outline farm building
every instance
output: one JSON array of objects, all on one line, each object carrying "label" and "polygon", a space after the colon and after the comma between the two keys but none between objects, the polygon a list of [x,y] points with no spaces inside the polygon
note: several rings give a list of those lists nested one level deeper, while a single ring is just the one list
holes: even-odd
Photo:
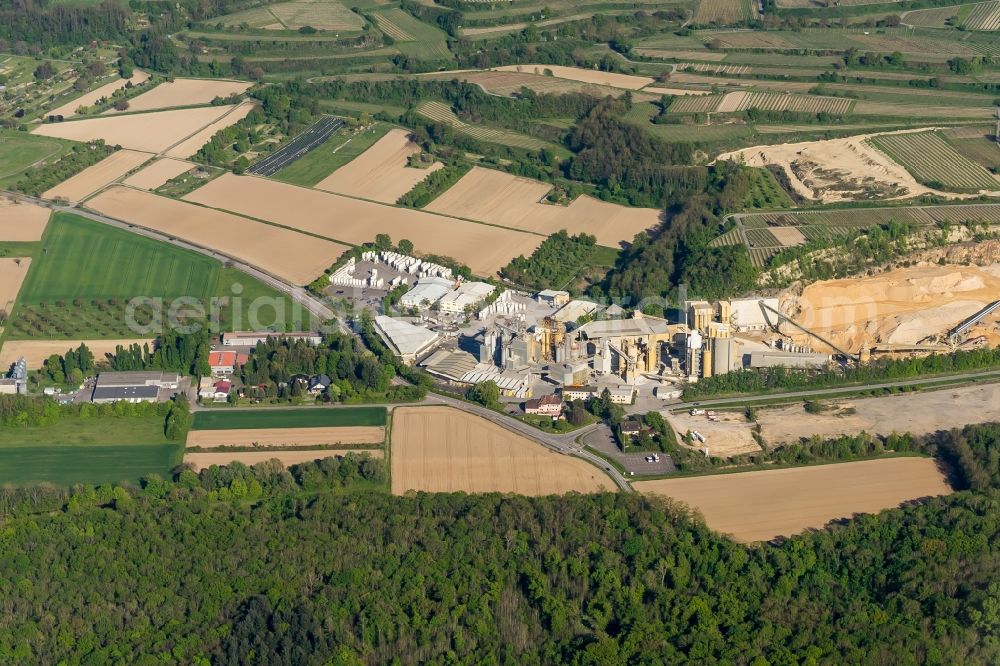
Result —
[{"label": "farm building", "polygon": [[123,401],[135,403],[142,402],[154,402],[168,399],[179,387],[180,377],[175,373],[152,371],[132,371],[128,372],[101,372],[91,398],[94,403],[108,403]]},{"label": "farm building", "polygon": [[269,338],[292,341],[301,340],[315,346],[322,343],[322,337],[319,333],[303,332],[295,332],[291,333],[268,331],[237,331],[229,333],[223,333],[222,344],[226,346],[247,347],[253,347]]},{"label": "farm building", "polygon": [[423,327],[414,325],[400,319],[380,315],[375,318],[376,330],[388,346],[407,363],[413,363],[417,357],[427,350],[439,340],[439,334]]},{"label": "farm building", "polygon": [[544,395],[539,398],[528,400],[525,404],[525,413],[533,415],[549,416],[554,418],[560,416],[562,412],[562,400],[557,395]]}]

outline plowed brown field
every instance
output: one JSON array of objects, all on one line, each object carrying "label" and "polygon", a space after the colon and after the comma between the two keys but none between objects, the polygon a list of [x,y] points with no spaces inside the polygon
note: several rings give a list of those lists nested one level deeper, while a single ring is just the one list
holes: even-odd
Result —
[{"label": "plowed brown field", "polygon": [[51,199],[61,198],[73,203],[81,201],[89,195],[106,186],[142,164],[151,158],[151,154],[129,150],[121,150],[113,153],[103,160],[93,165],[43,193],[43,197]]},{"label": "plowed brown field", "polygon": [[344,427],[333,427],[279,428],[271,429],[194,430],[188,433],[187,445],[208,448],[224,446],[282,446],[287,447],[321,445],[352,444],[373,444],[382,443],[385,438],[384,428],[380,426],[358,426]]},{"label": "plowed brown field", "polygon": [[388,233],[393,240],[410,239],[419,253],[450,256],[468,265],[478,275],[490,275],[520,254],[530,255],[544,238],[540,236],[447,217],[412,209],[398,208],[255,177],[225,174],[187,195],[185,200],[254,217],[292,228],[354,244],[370,243],[378,233]]},{"label": "plowed brown field", "polygon": [[535,496],[573,492],[612,492],[616,490],[613,482],[595,467],[582,460],[553,452],[534,442],[482,418],[448,407],[405,407],[394,410],[392,434],[392,493],[399,495],[411,490],[434,492],[504,492]]},{"label": "plowed brown field", "polygon": [[[285,467],[330,457],[343,457],[345,451],[321,450],[291,451],[278,449],[266,451],[202,452],[187,452],[184,457],[184,463],[192,464],[196,471],[214,465],[226,465],[233,462],[240,462],[249,466],[277,458]],[[364,453],[373,458],[383,458],[383,451],[365,451]]]},{"label": "plowed brown field", "polygon": [[780,536],[789,536],[811,528],[822,528],[832,520],[851,517],[858,513],[876,513],[916,498],[951,494],[951,490],[933,459],[903,457],[836,464],[662,480],[634,482],[633,487],[640,492],[668,496],[688,504],[702,513],[709,527],[743,542],[767,540]]},{"label": "plowed brown field", "polygon": [[315,185],[316,189],[359,197],[385,203],[392,204],[432,173],[444,166],[439,161],[426,168],[413,168],[406,165],[409,156],[421,151],[419,145],[410,140],[410,132],[394,128],[362,154]]},{"label": "plowed brown field", "polygon": [[89,207],[114,218],[174,236],[203,247],[210,248],[257,267],[293,284],[306,285],[320,275],[348,248],[344,245],[320,239],[234,215],[116,185],[88,202]]}]

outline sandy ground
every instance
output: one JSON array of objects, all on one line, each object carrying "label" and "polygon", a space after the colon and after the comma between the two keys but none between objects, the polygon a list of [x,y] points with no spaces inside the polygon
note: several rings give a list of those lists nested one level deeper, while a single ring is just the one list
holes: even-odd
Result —
[{"label": "sandy ground", "polygon": [[422,152],[419,145],[411,141],[409,131],[394,128],[362,154],[315,185],[319,189],[392,204],[430,174],[444,166],[439,161],[425,169],[407,167],[407,160],[410,155]]},{"label": "sandy ground", "polygon": [[151,350],[155,340],[143,338],[139,339],[74,340],[6,340],[0,348],[0,368],[6,369],[22,356],[26,359],[29,369],[40,369],[51,354],[64,355],[68,350],[78,348],[81,343],[86,344],[94,355],[96,360],[103,360],[105,354],[114,352],[118,345],[125,347],[135,344],[144,345],[149,343]]},{"label": "sandy ground", "polygon": [[582,460],[553,452],[526,438],[511,432],[485,419],[449,407],[404,407],[395,409],[393,420],[391,473],[393,493],[399,495],[411,490],[431,492],[505,492],[536,496],[572,492],[615,491],[614,483],[596,468]]},{"label": "sandy ground", "polygon": [[572,234],[584,232],[596,236],[599,244],[614,247],[632,240],[635,234],[658,225],[660,221],[660,211],[655,209],[631,208],[605,202],[583,195],[567,206],[540,203],[552,187],[542,182],[489,169],[475,167],[457,183],[427,206],[425,210],[548,235],[564,229]]},{"label": "sandy ground", "polygon": [[[65,118],[72,117],[80,106],[91,106],[99,100],[112,94],[117,90],[125,86],[126,81],[119,78],[118,78],[80,97],[50,111],[45,115],[61,115]],[[129,80],[134,86],[149,80],[149,75],[143,71],[136,69]]]},{"label": "sandy ground", "polygon": [[783,246],[794,246],[804,244],[806,240],[802,233],[797,229],[793,227],[769,227],[768,230]]},{"label": "sandy ground", "polygon": [[293,284],[306,285],[320,275],[346,250],[347,246],[320,239],[226,213],[120,186],[113,186],[88,202],[88,207],[117,219],[175,236],[200,246],[213,249],[257,267]]},{"label": "sandy ground", "polygon": [[834,519],[849,518],[858,513],[876,513],[916,498],[949,494],[951,490],[932,459],[904,457],[837,464],[696,477],[634,482],[636,491],[668,496],[686,503],[702,512],[709,527],[743,542],[767,540],[780,536],[789,536],[811,528],[818,530]]},{"label": "sandy ground", "polygon": [[931,335],[943,334],[990,303],[1000,299],[1000,277],[989,268],[929,265],[895,270],[870,277],[815,282],[805,288],[799,297],[788,291],[781,298],[782,311],[793,315],[796,322],[821,334],[848,351],[856,351],[875,342],[903,344],[914,344]]},{"label": "sandy ground", "polygon": [[[286,467],[297,464],[321,459],[329,457],[342,457],[346,452],[339,450],[314,450],[300,451],[274,450],[266,451],[202,452],[189,452],[185,454],[183,462],[194,466],[196,471],[215,465],[224,465],[234,462],[240,462],[249,466],[276,458]],[[373,458],[383,458],[383,452],[377,450],[363,452]]]},{"label": "sandy ground", "polygon": [[[149,91],[129,100],[128,112],[145,111],[210,103],[216,97],[224,97],[245,92],[252,84],[248,82],[213,79],[175,79],[174,81],[162,83]],[[106,115],[120,113],[113,109],[105,112]]]},{"label": "sandy ground", "polygon": [[706,415],[692,416],[687,412],[674,414],[664,411],[665,417],[677,434],[679,442],[689,432],[697,432],[705,437],[706,443],[695,442],[695,447],[701,450],[708,448],[711,456],[724,457],[759,452],[761,448],[752,437],[750,424],[742,414],[734,412],[716,412],[716,421],[710,421]]},{"label": "sandy ground", "polygon": [[358,426],[356,427],[315,427],[264,429],[193,430],[188,433],[186,446],[198,446],[207,448],[223,446],[282,446],[287,447],[321,445],[352,444],[381,444],[385,438],[385,428],[380,426]]},{"label": "sandy ground", "polygon": [[[236,106],[219,106],[92,118],[60,123],[43,124],[32,130],[32,134],[82,141],[102,139],[112,146],[116,145],[135,150],[157,153],[165,150],[217,121]],[[237,122],[240,118],[235,114],[226,117],[227,125]],[[196,152],[197,148],[178,156],[185,158]],[[207,137],[198,147],[208,141]]]},{"label": "sandy ground", "polygon": [[377,233],[388,233],[393,240],[408,239],[414,243],[417,253],[444,255],[455,258],[466,264],[478,275],[491,275],[519,254],[530,255],[543,239],[539,236],[441,216],[422,211],[398,208],[255,177],[225,174],[187,195],[185,200],[235,212],[352,244],[371,242]]},{"label": "sandy ground", "polygon": [[[31,262],[31,258],[0,258],[0,309],[4,310],[9,314],[12,310],[19,290],[27,274]],[[0,367],[0,376],[5,368]]]},{"label": "sandy ground", "polygon": [[[794,189],[803,197],[829,202],[855,199],[866,186],[876,186],[884,191],[882,198],[894,198],[911,197],[930,192],[953,198],[962,198],[954,193],[938,192],[918,183],[906,169],[869,145],[866,140],[879,134],[866,134],[839,139],[752,147],[719,155],[716,160],[741,160],[749,166],[763,167],[769,164],[779,165],[785,170]],[[881,134],[919,132],[934,128],[921,128]]]},{"label": "sandy ground", "polygon": [[551,70],[555,77],[597,84],[608,85],[626,89],[637,90],[655,82],[652,78],[564,66],[539,64],[522,64],[505,66],[494,68],[495,71],[512,71],[533,74],[544,74],[546,69]]},{"label": "sandy ground", "polygon": [[60,198],[73,203],[79,202],[91,194],[115,181],[150,159],[151,154],[129,150],[121,150],[113,153],[108,157],[43,193],[44,198],[53,199]]},{"label": "sandy ground", "polygon": [[985,385],[902,394],[892,396],[834,401],[822,401],[830,408],[822,414],[808,414],[800,403],[773,409],[758,410],[758,418],[765,441],[775,444],[793,442],[816,435],[826,438],[865,432],[882,435],[898,433],[926,434],[976,423],[1000,420],[1000,384]]},{"label": "sandy ground", "polygon": [[19,242],[28,242],[40,240],[49,219],[50,212],[48,208],[25,202],[19,202],[0,196],[0,241]]},{"label": "sandy ground", "polygon": [[190,162],[168,158],[162,158],[145,167],[139,171],[125,179],[123,183],[130,186],[148,190],[153,190],[161,186],[171,179],[183,174],[197,166]]},{"label": "sandy ground", "polygon": [[230,109],[230,111],[199,131],[182,141],[165,152],[166,156],[175,158],[186,159],[198,152],[217,132],[238,122],[247,116],[256,106],[255,102],[248,100],[235,107],[206,107],[210,108],[223,108]]}]

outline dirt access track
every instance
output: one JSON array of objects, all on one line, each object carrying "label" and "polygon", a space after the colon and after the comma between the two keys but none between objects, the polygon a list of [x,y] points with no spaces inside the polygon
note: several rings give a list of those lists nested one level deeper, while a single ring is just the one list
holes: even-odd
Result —
[{"label": "dirt access track", "polygon": [[478,275],[487,276],[493,274],[519,254],[530,255],[543,240],[542,236],[442,216],[422,211],[385,205],[256,177],[224,174],[184,197],[188,201],[241,214],[338,241],[359,245],[373,240],[378,233],[388,233],[394,241],[409,239],[414,243],[417,253],[447,256],[466,264]]},{"label": "dirt access track", "polygon": [[[780,296],[781,310],[790,314],[797,323],[816,332],[847,351],[856,352],[875,343],[900,344],[915,344],[929,336],[946,334],[952,328],[1000,297],[1000,264],[984,267],[925,265],[899,269],[869,277],[822,281],[808,285],[799,296],[790,290]],[[1000,319],[999,312],[985,321],[986,328]],[[796,329],[786,326],[788,334],[799,340]],[[815,343],[802,337],[802,342]]]},{"label": "dirt access track", "polygon": [[631,90],[637,90],[656,82],[653,78],[630,75],[558,65],[532,64],[521,64],[493,68],[493,71],[505,71],[544,75],[546,70],[551,71],[554,77],[589,83],[605,85]]},{"label": "dirt access track", "polygon": [[[239,462],[249,466],[270,460],[275,459],[286,467],[330,457],[343,457],[347,452],[340,450],[327,450],[317,449],[302,451],[279,450],[218,452],[186,452],[183,460],[184,464],[190,464],[196,472],[213,465],[225,465],[235,462]],[[352,452],[356,455],[367,455],[372,458],[383,458],[383,452],[379,450],[366,451],[360,452]]]},{"label": "dirt access track", "polygon": [[902,457],[825,465],[636,482],[632,485],[637,491],[670,497],[685,503],[702,513],[708,526],[741,542],[753,542],[794,535],[807,529],[820,529],[832,520],[851,517],[859,513],[875,513],[917,498],[945,495],[952,492],[934,460],[926,458]]},{"label": "dirt access track", "polygon": [[105,354],[114,353],[117,346],[121,345],[126,348],[133,344],[144,345],[148,344],[152,350],[155,340],[151,339],[104,339],[100,340],[10,340],[3,342],[0,348],[0,370],[5,370],[21,357],[25,358],[29,369],[41,369],[45,361],[53,354],[63,355],[71,349],[76,349],[82,344],[86,344],[98,362],[103,361]]},{"label": "dirt access track", "polygon": [[757,418],[763,438],[770,444],[793,443],[814,435],[827,438],[864,432],[886,436],[894,432],[921,435],[977,423],[1000,421],[1000,383],[950,388],[882,397],[831,401],[823,401],[829,408],[821,414],[806,413],[801,403],[779,408],[759,409]]},{"label": "dirt access track", "polygon": [[622,242],[630,242],[637,233],[657,227],[661,222],[661,211],[656,209],[632,208],[605,202],[583,195],[567,206],[543,203],[545,197],[551,189],[550,185],[535,180],[474,166],[465,176],[426,207],[427,211],[476,220],[499,226],[550,235],[564,229],[571,234],[586,233],[596,236],[598,244],[618,249]]},{"label": "dirt access track", "polygon": [[595,467],[582,460],[557,453],[483,418],[450,407],[400,407],[393,412],[391,471],[393,493],[399,495],[411,490],[429,492],[500,492],[536,496],[574,492],[615,492],[616,488],[612,480]]},{"label": "dirt access track", "polygon": [[846,201],[868,198],[865,192],[872,188],[882,191],[881,199],[894,199],[911,197],[932,193],[949,198],[969,198],[977,195],[962,195],[934,190],[917,182],[905,168],[868,144],[867,139],[879,135],[921,132],[936,128],[931,127],[876,134],[866,134],[839,139],[785,144],[756,146],[719,155],[716,160],[743,161],[747,166],[762,167],[773,164],[779,166],[786,172],[793,189],[803,197],[824,202]]},{"label": "dirt access track", "polygon": [[75,115],[77,109],[83,106],[92,106],[100,99],[108,97],[118,90],[125,87],[127,82],[131,82],[134,86],[146,82],[150,77],[146,72],[136,69],[130,79],[126,80],[118,78],[91,91],[50,111],[45,115],[62,115],[65,119]]},{"label": "dirt access track", "polygon": [[444,166],[438,161],[425,168],[415,168],[407,166],[409,156],[421,152],[419,145],[410,140],[410,131],[394,128],[363,153],[315,185],[316,189],[392,204],[432,173]]},{"label": "dirt access track", "polygon": [[[235,94],[241,94],[253,85],[249,82],[215,79],[188,79],[178,78],[173,81],[162,83],[148,91],[129,100],[128,112],[147,111],[159,109],[207,104],[217,97],[225,98]],[[114,115],[122,112],[112,109],[104,112],[104,115]]]},{"label": "dirt access track", "polygon": [[76,203],[83,200],[89,195],[110,184],[150,159],[151,154],[129,150],[121,150],[113,153],[109,156],[50,189],[43,193],[43,197],[49,199],[62,199],[72,203]]},{"label": "dirt access track", "polygon": [[340,426],[334,427],[279,428],[271,429],[243,429],[197,430],[190,431],[187,438],[186,446],[208,448],[224,446],[271,446],[288,447],[322,445],[357,444],[381,444],[385,438],[385,428],[380,426]]},{"label": "dirt access track", "polygon": [[32,242],[40,240],[45,229],[50,215],[50,209],[23,201],[19,201],[0,196],[0,242]]},{"label": "dirt access track", "polygon": [[[43,124],[32,130],[33,134],[84,142],[101,139],[111,146],[119,145],[124,148],[156,154],[171,149],[170,156],[186,158],[194,154],[216,131],[239,121],[252,109],[254,103],[248,102],[238,106],[216,106],[145,113],[136,113],[84,119],[59,123]],[[198,146],[190,147],[199,140]],[[194,136],[190,142],[185,140]],[[204,132],[211,130],[205,137]]]}]

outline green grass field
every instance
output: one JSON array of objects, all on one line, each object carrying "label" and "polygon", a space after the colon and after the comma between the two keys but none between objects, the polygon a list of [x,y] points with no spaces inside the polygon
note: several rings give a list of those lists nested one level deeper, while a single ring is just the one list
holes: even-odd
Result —
[{"label": "green grass field", "polygon": [[348,163],[370,147],[390,130],[393,126],[386,123],[376,123],[372,128],[352,138],[342,129],[320,146],[275,174],[273,179],[292,184],[311,187],[328,176],[334,171]]},{"label": "green grass field", "polygon": [[311,408],[239,410],[202,411],[195,414],[192,429],[198,430],[289,428],[353,426],[384,426],[386,422],[386,410],[382,407],[346,407],[344,408]]},{"label": "green grass field", "polygon": [[43,236],[41,256],[31,267],[21,291],[20,302],[31,303],[61,299],[90,298],[127,298],[138,296],[173,298],[183,296],[206,298],[212,295],[218,280],[219,263],[210,258],[67,213],[55,213]]},{"label": "green grass field", "polygon": [[0,241],[0,258],[5,257],[33,257],[37,254],[41,247],[41,242],[26,242]]},{"label": "green grass field", "polygon": [[61,140],[37,136],[11,130],[0,130],[0,187],[11,185],[20,177],[21,173],[37,162],[48,159],[53,159],[67,152],[72,144]]},{"label": "green grass field", "polygon": [[25,484],[46,482],[58,485],[112,483],[124,480],[136,482],[142,477],[154,473],[166,477],[182,459],[182,445],[166,439],[163,433],[163,418],[158,416],[111,418],[64,418],[49,427],[0,427],[0,483]]}]

